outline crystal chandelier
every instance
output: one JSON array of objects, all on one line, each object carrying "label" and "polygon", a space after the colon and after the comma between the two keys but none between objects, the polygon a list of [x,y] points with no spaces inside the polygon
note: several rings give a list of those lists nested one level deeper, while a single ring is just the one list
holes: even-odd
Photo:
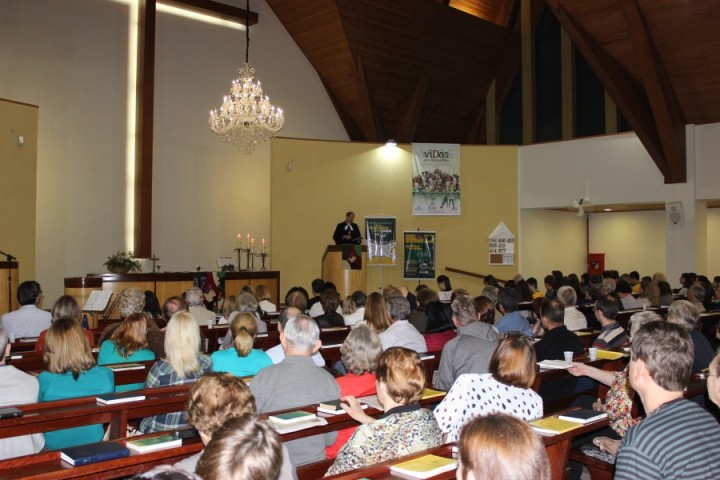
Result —
[{"label": "crystal chandelier", "polygon": [[268,96],[264,95],[260,81],[255,79],[255,69],[249,64],[249,0],[247,0],[246,35],[246,54],[245,65],[238,70],[239,77],[233,80],[229,95],[224,97],[223,102],[219,110],[211,110],[209,120],[209,128],[218,135],[220,140],[234,146],[248,154],[252,152],[257,145],[270,139],[285,125],[285,119],[282,109],[276,107],[271,104]]}]

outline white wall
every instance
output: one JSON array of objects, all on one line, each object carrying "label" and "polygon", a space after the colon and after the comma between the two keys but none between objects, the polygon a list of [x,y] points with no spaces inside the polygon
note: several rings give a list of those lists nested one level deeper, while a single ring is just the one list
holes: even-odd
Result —
[{"label": "white wall", "polygon": [[[36,278],[42,283],[49,302],[63,292],[63,277],[103,271],[102,262],[116,250],[125,249],[125,172],[129,4],[111,0],[2,0],[0,22],[0,97],[39,106]],[[207,112],[218,105],[244,60],[244,32],[210,25],[157,12],[153,225],[153,252],[159,256],[164,271],[190,270],[197,264],[211,268],[217,256],[231,254],[237,231],[250,232],[258,238],[270,237],[269,178],[270,146],[264,146],[248,157],[217,141],[207,129]],[[254,2],[251,8],[259,13],[259,24],[251,28],[251,60],[272,102],[283,107],[288,117],[283,136],[346,140],[347,136],[318,77],[265,2]]]}]

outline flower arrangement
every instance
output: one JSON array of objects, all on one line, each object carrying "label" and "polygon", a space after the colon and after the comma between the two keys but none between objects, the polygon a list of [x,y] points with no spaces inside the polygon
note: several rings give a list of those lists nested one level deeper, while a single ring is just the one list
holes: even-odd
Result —
[{"label": "flower arrangement", "polygon": [[117,273],[140,272],[141,268],[140,262],[136,258],[132,251],[125,252],[119,250],[116,254],[109,256],[107,261],[103,265],[107,266],[108,272]]}]

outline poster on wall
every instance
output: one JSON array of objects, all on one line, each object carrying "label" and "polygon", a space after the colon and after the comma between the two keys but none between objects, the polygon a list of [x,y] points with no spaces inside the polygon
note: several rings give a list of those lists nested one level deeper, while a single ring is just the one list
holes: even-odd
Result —
[{"label": "poster on wall", "polygon": [[396,217],[384,216],[365,217],[368,266],[374,266],[395,265],[396,257]]},{"label": "poster on wall", "polygon": [[435,247],[436,233],[432,231],[404,231],[404,251],[405,255],[404,268],[404,279],[435,279]]},{"label": "poster on wall", "polygon": [[460,197],[460,144],[435,144],[413,143],[412,215],[461,215]]},{"label": "poster on wall", "polygon": [[510,231],[502,220],[489,236],[489,265],[515,265],[515,237]]}]

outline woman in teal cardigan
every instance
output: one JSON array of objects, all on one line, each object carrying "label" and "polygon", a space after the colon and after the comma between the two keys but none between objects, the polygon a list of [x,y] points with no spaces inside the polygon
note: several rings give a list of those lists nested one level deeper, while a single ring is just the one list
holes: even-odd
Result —
[{"label": "woman in teal cardigan", "polygon": [[[73,318],[61,318],[54,321],[47,332],[43,356],[48,369],[38,375],[39,389],[38,400],[42,402],[102,394],[112,393],[114,389],[114,376],[112,371],[105,367],[96,366],[89,343],[81,327]],[[56,449],[101,441],[104,434],[103,426],[100,424],[48,432],[44,433],[46,449]]]},{"label": "woman in teal cardigan", "polygon": [[239,377],[254,376],[260,369],[272,365],[272,360],[263,350],[253,349],[255,337],[257,333],[257,323],[254,315],[246,313],[240,313],[231,322],[230,329],[233,339],[233,348],[219,351],[212,354],[213,371],[220,372],[227,372]]},{"label": "woman in teal cardigan", "polygon": [[[146,316],[142,313],[132,313],[125,318],[120,325],[113,333],[110,340],[103,341],[98,356],[98,365],[104,365],[121,363],[140,362],[155,360],[155,354],[148,349],[147,334],[148,325]],[[116,392],[134,390],[143,388],[143,383],[116,386]]]}]

